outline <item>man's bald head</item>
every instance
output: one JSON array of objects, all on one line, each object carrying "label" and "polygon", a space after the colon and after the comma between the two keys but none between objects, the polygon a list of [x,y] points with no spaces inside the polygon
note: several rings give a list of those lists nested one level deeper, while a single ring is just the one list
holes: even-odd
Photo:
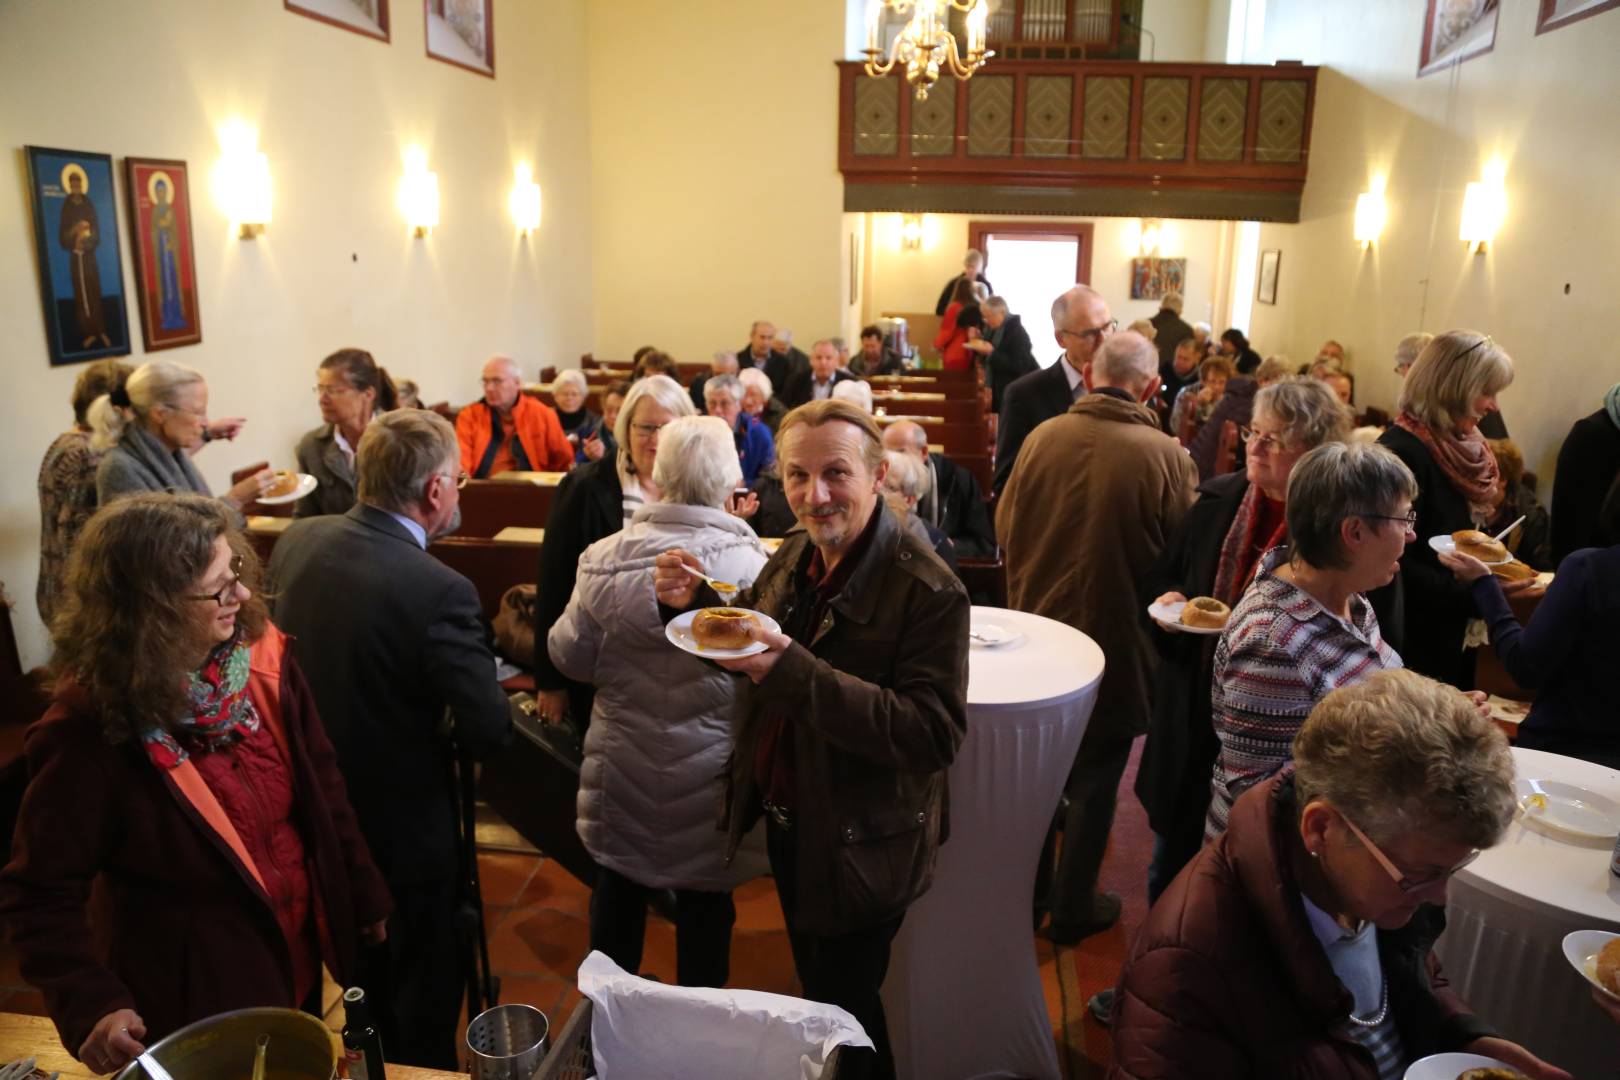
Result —
[{"label": "man's bald head", "polygon": [[1127,331],[1110,337],[1097,352],[1090,364],[1090,381],[1093,388],[1111,387],[1125,391],[1140,400],[1147,396],[1144,392],[1153,389],[1159,374],[1157,349],[1143,335]]},{"label": "man's bald head", "polygon": [[1077,284],[1054,300],[1051,311],[1056,340],[1067,356],[1071,365],[1078,370],[1091,360],[1103,341],[1112,333],[1113,325],[1108,305],[1102,295],[1088,286]]},{"label": "man's bald head", "polygon": [[924,429],[918,424],[912,421],[898,421],[888,426],[883,433],[882,441],[885,449],[908,453],[925,460],[928,453],[927,435]]}]

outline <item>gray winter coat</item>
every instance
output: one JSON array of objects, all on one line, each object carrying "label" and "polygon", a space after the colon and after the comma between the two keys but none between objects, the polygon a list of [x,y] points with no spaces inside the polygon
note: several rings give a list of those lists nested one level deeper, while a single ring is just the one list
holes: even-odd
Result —
[{"label": "gray winter coat", "polygon": [[629,527],[589,546],[581,557],[573,595],[547,638],[549,655],[564,676],[597,686],[577,802],[577,831],[596,862],[648,887],[726,891],[764,870],[758,859],[739,859],[726,867],[726,836],[717,827],[724,796],[723,773],[733,744],[738,679],[667,641],[653,586],[655,556],[675,546],[695,554],[712,577],[746,586],[754,580],[768,556],[747,523],[717,508],[653,503],[637,510]]}]

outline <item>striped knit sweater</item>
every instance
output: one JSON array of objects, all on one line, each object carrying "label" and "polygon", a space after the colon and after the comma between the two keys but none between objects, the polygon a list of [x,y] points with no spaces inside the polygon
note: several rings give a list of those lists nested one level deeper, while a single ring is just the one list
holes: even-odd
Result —
[{"label": "striped knit sweater", "polygon": [[1213,667],[1212,717],[1222,749],[1214,767],[1205,841],[1212,841],[1225,831],[1230,806],[1241,793],[1279,770],[1290,761],[1292,741],[1314,705],[1334,689],[1358,683],[1377,671],[1402,667],[1401,657],[1384,642],[1372,607],[1361,593],[1352,597],[1349,624],[1324,609],[1314,598],[1274,573],[1287,559],[1287,547],[1278,547],[1262,556],[1260,572],[1235,608],[1217,646]]}]

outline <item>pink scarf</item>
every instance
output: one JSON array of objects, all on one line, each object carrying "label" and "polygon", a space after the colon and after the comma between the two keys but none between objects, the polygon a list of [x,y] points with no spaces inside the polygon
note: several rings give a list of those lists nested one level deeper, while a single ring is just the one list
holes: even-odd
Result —
[{"label": "pink scarf", "polygon": [[1467,500],[1475,525],[1482,524],[1489,520],[1500,500],[1501,485],[1500,474],[1494,454],[1477,428],[1461,435],[1451,432],[1437,432],[1410,413],[1404,412],[1395,419],[1395,424],[1420,440],[1454,487]]}]

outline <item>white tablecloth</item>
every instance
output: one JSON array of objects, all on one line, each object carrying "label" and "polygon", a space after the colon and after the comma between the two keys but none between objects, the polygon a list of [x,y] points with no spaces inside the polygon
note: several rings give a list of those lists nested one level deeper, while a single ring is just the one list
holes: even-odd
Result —
[{"label": "white tablecloth", "polygon": [[[1569,932],[1588,928],[1620,932],[1620,881],[1609,872],[1611,849],[1561,842],[1514,821],[1504,841],[1457,875],[1449,890],[1446,931],[1436,949],[1452,986],[1472,1008],[1505,1035],[1584,1080],[1620,1077],[1620,1031],[1590,1000],[1589,984],[1569,966],[1561,951],[1561,939]],[[1519,777],[1571,782],[1620,802],[1620,773],[1589,762],[1517,747],[1513,752]]]},{"label": "white tablecloth", "polygon": [[1023,641],[971,649],[967,736],[950,773],[950,839],[941,849],[933,887],[908,912],[894,945],[890,971],[882,992],[900,1080],[950,1080],[1013,1076],[1058,1080],[1060,1070],[1041,982],[1032,929],[1033,891],[1040,850],[1095,701],[1105,662],[1101,650],[1089,637],[1057,621],[1003,609],[974,607],[972,621],[1022,633]]}]

